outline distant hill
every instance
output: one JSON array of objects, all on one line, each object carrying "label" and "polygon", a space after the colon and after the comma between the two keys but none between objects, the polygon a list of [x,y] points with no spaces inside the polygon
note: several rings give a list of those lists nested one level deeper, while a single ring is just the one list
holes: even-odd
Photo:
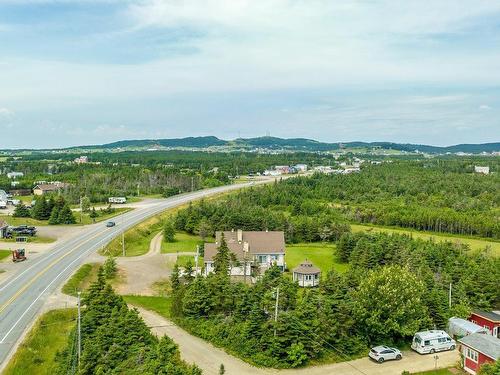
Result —
[{"label": "distant hill", "polygon": [[[326,143],[304,138],[282,138],[274,137],[238,138],[234,140],[223,140],[213,136],[203,136],[199,137],[192,137],[168,139],[125,140],[101,145],[91,145],[66,148],[58,151],[77,152],[105,150],[110,151],[162,149],[210,149],[223,151],[260,149],[271,150],[280,150],[314,152],[321,151],[333,151],[343,149],[371,149],[376,148],[384,150],[391,150],[407,152],[443,153],[453,153],[460,152],[477,154],[484,152],[490,153],[496,151],[500,151],[500,142],[480,144],[462,144],[444,147],[416,144],[409,144],[386,142],[346,142]],[[34,151],[51,151],[49,150],[30,150]]]}]

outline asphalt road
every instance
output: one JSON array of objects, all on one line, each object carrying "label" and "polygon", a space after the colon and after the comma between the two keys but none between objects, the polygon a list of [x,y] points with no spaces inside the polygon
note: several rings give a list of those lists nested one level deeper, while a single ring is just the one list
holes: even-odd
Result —
[{"label": "asphalt road", "polygon": [[100,248],[110,241],[124,230],[131,227],[147,218],[167,209],[204,197],[256,184],[264,183],[269,181],[255,181],[257,182],[225,186],[184,194],[155,202],[148,206],[142,207],[118,216],[112,219],[118,225],[108,229],[104,223],[91,225],[74,237],[57,245],[53,249],[33,260],[29,260],[15,264],[18,269],[14,274],[0,285],[0,369],[10,356],[24,331],[28,328],[49,295],[55,291],[84,261],[87,256]]}]

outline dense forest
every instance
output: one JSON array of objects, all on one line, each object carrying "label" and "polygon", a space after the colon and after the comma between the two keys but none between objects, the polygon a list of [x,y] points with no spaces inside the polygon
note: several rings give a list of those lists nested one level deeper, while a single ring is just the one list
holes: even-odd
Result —
[{"label": "dense forest", "polygon": [[[402,235],[344,233],[338,243],[338,254],[351,265],[345,274],[330,272],[317,289],[302,290],[276,267],[271,268],[254,286],[230,281],[227,270],[231,260],[226,244],[222,242],[215,258],[216,273],[205,276],[179,278],[178,268],[172,276],[173,296],[172,313],[176,322],[187,330],[224,348],[257,365],[275,367],[294,367],[301,366],[312,360],[320,360],[326,357],[342,360],[364,353],[370,345],[400,345],[408,342],[417,330],[445,327],[447,319],[452,316],[466,317],[472,308],[491,308],[500,305],[498,282],[500,275],[500,261],[483,253],[469,254],[467,246],[418,240]],[[452,287],[451,309],[448,298],[450,283]],[[276,298],[278,302],[277,316],[275,313]]]},{"label": "dense forest", "polygon": [[81,325],[81,361],[78,367],[77,346],[77,333],[75,328],[68,341],[67,348],[58,355],[57,361],[59,365],[58,374],[69,374],[146,374],[150,375],[165,374],[188,375],[201,375],[201,370],[182,361],[177,346],[169,337],[165,336],[159,339],[152,334],[136,310],[128,308],[123,298],[115,294],[111,287],[106,283],[102,268],[97,280],[90,288],[83,302]]},{"label": "dense forest", "polygon": [[176,222],[177,228],[193,233],[199,230],[200,226],[206,231],[239,228],[250,230],[284,230],[288,242],[336,240],[342,232],[349,230],[345,222],[357,222],[393,226],[455,234],[500,238],[500,222],[498,218],[500,201],[500,177],[497,173],[487,176],[470,173],[474,165],[455,159],[451,160],[417,161],[397,161],[364,167],[360,173],[344,175],[315,175],[311,177],[299,177],[282,181],[271,186],[266,186],[245,190],[217,202],[203,202],[191,206],[177,215]]}]

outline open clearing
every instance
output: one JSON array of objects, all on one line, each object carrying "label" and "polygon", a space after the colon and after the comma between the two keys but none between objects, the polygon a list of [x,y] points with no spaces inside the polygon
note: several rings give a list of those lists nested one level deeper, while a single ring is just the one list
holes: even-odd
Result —
[{"label": "open clearing", "polygon": [[56,354],[66,346],[69,335],[75,323],[77,313],[76,309],[60,309],[56,310],[52,310],[42,315],[24,340],[15,354],[10,361],[3,373],[5,375],[23,375],[27,374],[48,375],[54,374],[56,369],[55,358]]},{"label": "open clearing", "polygon": [[286,245],[285,261],[290,272],[303,261],[306,259],[312,262],[316,266],[321,269],[323,277],[327,275],[325,274],[332,269],[339,272],[345,272],[348,267],[348,263],[341,263],[336,260],[335,253],[335,245],[327,243],[300,243],[298,244],[290,244]]},{"label": "open clearing", "polygon": [[11,251],[9,250],[0,250],[0,261],[10,256],[11,255]]},{"label": "open clearing", "polygon": [[[196,252],[197,245],[202,245],[203,243],[200,237],[183,232],[176,232],[174,242],[162,242],[161,253]],[[213,242],[214,240],[210,238],[205,240],[205,242]]]},{"label": "open clearing", "polygon": [[480,250],[490,246],[493,256],[500,256],[500,243],[492,240],[467,237],[463,236],[443,234],[438,234],[430,232],[422,232],[406,229],[390,228],[378,226],[354,224],[351,224],[351,228],[353,232],[368,231],[391,233],[404,234],[410,235],[414,238],[419,238],[425,240],[432,239],[438,241],[443,241],[458,242],[468,244],[472,250]]}]

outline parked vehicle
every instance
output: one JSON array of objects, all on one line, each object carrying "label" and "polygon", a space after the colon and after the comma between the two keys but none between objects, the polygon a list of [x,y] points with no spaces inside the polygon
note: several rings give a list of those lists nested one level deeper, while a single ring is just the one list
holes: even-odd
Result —
[{"label": "parked vehicle", "polygon": [[12,258],[13,262],[19,262],[23,261],[27,259],[25,255],[25,249],[20,249],[12,251]]},{"label": "parked vehicle", "polygon": [[372,348],[369,353],[369,357],[378,362],[381,363],[388,360],[398,360],[402,359],[402,355],[401,351],[395,348],[393,348],[385,346],[379,346]]},{"label": "parked vehicle", "polygon": [[34,228],[34,226],[21,225],[16,227],[11,227],[9,228],[9,232],[13,233],[19,236],[19,235],[24,236],[35,236],[37,231],[35,226]]},{"label": "parked vehicle", "polygon": [[0,209],[6,209],[7,207],[7,202],[3,201],[0,201]]},{"label": "parked vehicle", "polygon": [[107,222],[106,226],[109,227],[113,227],[117,224],[114,223],[116,222],[111,221]]},{"label": "parked vehicle", "polygon": [[421,354],[434,353],[438,351],[450,350],[454,350],[456,346],[456,342],[443,330],[429,330],[427,331],[417,332],[414,336],[411,346],[412,349]]},{"label": "parked vehicle", "polygon": [[126,203],[126,198],[124,197],[109,197],[108,200],[109,203],[122,204]]}]

